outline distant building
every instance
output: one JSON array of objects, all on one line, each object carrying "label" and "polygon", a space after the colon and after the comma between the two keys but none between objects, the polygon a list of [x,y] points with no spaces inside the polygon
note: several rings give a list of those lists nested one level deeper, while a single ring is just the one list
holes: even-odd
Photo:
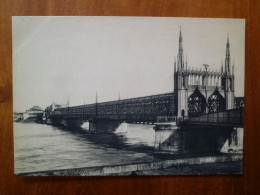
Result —
[{"label": "distant building", "polygon": [[43,113],[43,111],[39,106],[35,106],[33,107],[28,110],[26,110],[27,115],[28,114],[33,114],[31,115],[36,114]]},{"label": "distant building", "polygon": [[43,111],[42,108],[39,107],[39,106],[35,106],[33,107],[28,110],[26,110],[26,111],[23,115],[23,121],[26,122],[33,122],[33,121],[37,122],[41,122],[42,120],[43,115]]}]

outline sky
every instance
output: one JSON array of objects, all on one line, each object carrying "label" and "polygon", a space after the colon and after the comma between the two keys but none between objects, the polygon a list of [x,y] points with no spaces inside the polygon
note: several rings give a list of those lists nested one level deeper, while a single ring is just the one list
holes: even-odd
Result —
[{"label": "sky", "polygon": [[59,104],[65,104],[69,101],[70,106],[87,104],[95,102],[97,93],[99,102],[121,99],[173,92],[173,79],[174,57],[177,56],[180,25],[182,30],[184,55],[188,62],[188,67],[203,68],[203,64],[208,64],[210,69],[220,70],[222,62],[225,58],[227,36],[229,35],[232,64],[235,63],[235,96],[244,96],[245,40],[245,21],[241,19],[212,19],[157,17],[19,17],[12,17],[13,64],[13,91],[14,111],[23,111],[37,105],[43,108],[51,104],[53,100]]}]

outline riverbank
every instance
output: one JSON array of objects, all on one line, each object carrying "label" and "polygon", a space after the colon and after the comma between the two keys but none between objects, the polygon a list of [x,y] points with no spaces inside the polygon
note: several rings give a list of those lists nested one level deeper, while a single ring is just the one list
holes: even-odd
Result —
[{"label": "riverbank", "polygon": [[242,162],[243,154],[226,154],[219,156],[214,156],[196,157],[180,159],[165,160],[153,162],[145,163],[128,164],[107,166],[90,167],[73,169],[54,170],[37,172],[32,172],[17,174],[19,176],[110,176],[133,175],[186,175],[193,174],[191,175],[214,174],[242,174]]}]

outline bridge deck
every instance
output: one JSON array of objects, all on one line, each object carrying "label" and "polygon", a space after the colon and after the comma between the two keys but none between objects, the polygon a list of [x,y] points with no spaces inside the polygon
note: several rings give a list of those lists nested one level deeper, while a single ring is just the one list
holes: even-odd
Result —
[{"label": "bridge deck", "polygon": [[181,121],[180,125],[211,125],[226,126],[230,126],[243,127],[244,123],[244,108],[242,107],[240,108],[232,109],[220,112],[214,113],[206,114],[196,117],[192,117],[185,119],[182,123]]}]

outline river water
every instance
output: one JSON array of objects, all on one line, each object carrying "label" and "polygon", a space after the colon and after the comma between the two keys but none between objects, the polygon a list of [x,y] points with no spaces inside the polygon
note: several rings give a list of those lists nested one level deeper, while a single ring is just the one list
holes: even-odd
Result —
[{"label": "river water", "polygon": [[155,132],[152,125],[132,124],[122,123],[114,133],[90,133],[88,130],[88,125],[86,122],[81,128],[73,129],[66,129],[45,124],[25,123],[14,123],[15,167],[15,174],[29,172],[75,168],[86,167],[121,164],[126,164],[142,162],[150,162],[157,159],[153,156],[154,148]]}]

